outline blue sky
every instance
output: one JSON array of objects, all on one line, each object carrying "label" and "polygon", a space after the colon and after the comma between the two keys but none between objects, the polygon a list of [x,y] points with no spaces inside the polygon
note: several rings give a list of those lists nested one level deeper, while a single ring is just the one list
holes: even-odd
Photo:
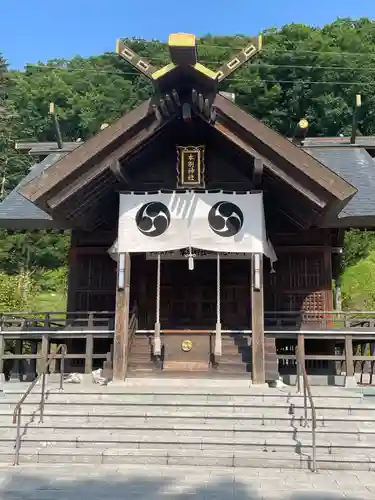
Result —
[{"label": "blue sky", "polygon": [[315,0],[311,1],[295,0],[264,0],[257,2],[250,0],[97,0],[0,0],[0,50],[13,68],[21,68],[27,63],[33,63],[54,58],[70,58],[75,55],[90,56],[114,49],[116,39],[123,36],[165,40],[170,32],[190,32],[199,36],[209,33],[218,35],[243,34],[255,35],[264,28],[295,22],[318,26],[331,22],[338,17],[364,17],[375,18],[375,0]]}]

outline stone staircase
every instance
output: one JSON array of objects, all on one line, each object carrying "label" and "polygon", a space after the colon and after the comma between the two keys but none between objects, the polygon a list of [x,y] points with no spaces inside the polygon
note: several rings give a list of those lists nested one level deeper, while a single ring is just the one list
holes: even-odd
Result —
[{"label": "stone staircase", "polygon": [[[239,378],[250,379],[252,362],[251,340],[247,334],[222,334],[222,356],[216,358],[209,368],[209,374],[200,372],[199,371],[199,365],[188,375],[200,377],[205,376],[223,378]],[[134,335],[131,346],[128,369],[128,376],[131,377],[158,376],[171,377],[170,369],[165,373],[156,365],[152,353],[152,334]],[[266,381],[272,381],[278,379],[278,362],[276,352],[275,339],[265,338],[265,355]],[[186,376],[186,372],[182,373],[179,369],[175,375],[181,377]],[[207,352],[207,367],[209,364],[209,352]]]},{"label": "stone staircase", "polygon": [[153,373],[159,371],[153,360],[152,351],[152,334],[145,334],[143,335],[134,335],[131,343],[128,367],[128,376],[132,377],[141,376],[149,376]]},{"label": "stone staircase", "polygon": [[[20,464],[29,463],[152,464],[162,465],[289,468],[310,468],[312,454],[311,427],[303,427],[303,396],[295,394],[295,388],[277,389],[250,387],[247,380],[150,379],[127,379],[125,384],[102,387],[87,383],[66,386],[63,392],[59,392],[56,384],[49,382],[44,424],[39,424],[38,404],[40,399],[40,387],[36,387],[23,406]],[[317,464],[319,469],[348,469],[375,470],[375,398],[363,396],[359,391],[320,387],[313,390],[318,419],[317,438]],[[28,385],[8,383],[0,395],[0,464],[10,464],[13,460],[16,429],[11,417],[14,406]]]}]

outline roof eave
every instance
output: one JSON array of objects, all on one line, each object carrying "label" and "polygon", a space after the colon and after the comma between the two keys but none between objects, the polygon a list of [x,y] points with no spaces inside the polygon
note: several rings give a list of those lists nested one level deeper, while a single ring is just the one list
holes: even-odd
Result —
[{"label": "roof eave", "polygon": [[337,199],[343,201],[349,201],[357,191],[356,188],[299,147],[243,110],[238,106],[229,100],[217,93],[214,103],[214,106],[217,112],[222,115],[244,131],[244,133],[251,135],[267,149],[272,143],[272,150],[280,157],[284,158],[291,164],[303,175],[307,176],[328,193]]},{"label": "roof eave", "polygon": [[67,184],[74,177],[94,163],[96,159],[103,157],[106,153],[120,144],[130,135],[135,128],[150,115],[150,104],[151,100],[147,100],[133,110],[123,116],[113,124],[104,129],[77,148],[69,153],[52,166],[40,176],[32,180],[21,188],[20,192],[25,198],[39,206],[41,201],[54,186],[63,183]]}]

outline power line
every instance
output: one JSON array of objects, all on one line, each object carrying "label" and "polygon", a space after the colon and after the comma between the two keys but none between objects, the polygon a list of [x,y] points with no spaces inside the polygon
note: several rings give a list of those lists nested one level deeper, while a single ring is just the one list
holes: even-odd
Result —
[{"label": "power line", "polygon": [[[354,56],[359,57],[359,56],[366,57],[372,56],[375,57],[375,54],[368,52],[360,52],[342,51],[337,47],[333,47],[334,50],[325,50],[323,51],[318,49],[304,50],[298,50],[298,43],[296,48],[292,49],[280,48],[275,48],[271,45],[267,46],[265,41],[263,41],[263,47],[259,53],[263,53],[272,52],[272,53],[279,52],[288,54],[293,53],[301,54],[322,55]],[[204,48],[216,48],[229,50],[233,51],[233,56],[236,51],[239,51],[245,47],[243,45],[236,47],[230,45],[210,44],[205,43],[201,44],[197,43],[197,50]],[[263,40],[266,40],[266,37],[263,37]],[[250,40],[247,41],[250,43]]]},{"label": "power line", "polygon": [[[353,71],[367,73],[371,73],[375,72],[375,67],[371,68],[367,68],[352,66],[347,67],[343,66],[327,66],[307,64],[305,65],[281,64],[262,63],[253,63],[248,66],[248,68],[263,68],[296,69],[316,70],[319,69],[333,71]],[[137,71],[122,71],[120,68],[115,71],[113,69],[109,70],[92,68],[82,68],[66,67],[47,64],[33,64],[26,67],[29,71],[35,68],[40,69],[63,70],[69,72],[83,71],[86,72],[94,72],[100,74],[115,74],[138,75]],[[208,64],[213,64],[216,62],[202,60],[201,63]],[[22,73],[24,71],[18,70],[18,72]]]},{"label": "power line", "polygon": [[[298,78],[291,80],[269,79],[254,78],[254,80],[247,78],[227,78],[225,81],[252,83],[256,82],[271,83],[285,83],[289,84],[293,83],[314,84],[345,85],[375,85],[375,82],[359,81],[360,80],[352,81],[348,81],[334,80],[330,81],[326,80],[302,80]],[[50,69],[60,71],[65,71],[69,73],[78,72],[112,75],[120,76],[125,75],[140,77],[143,77],[136,72],[125,72],[120,70],[116,71],[97,70],[93,68],[86,69],[84,68],[67,68],[52,66],[42,66],[38,66],[38,69]],[[352,71],[357,71],[357,69],[353,67]],[[336,69],[333,66],[332,69]]]},{"label": "power line", "polygon": [[[239,37],[231,37],[232,39],[236,39],[240,42],[244,42],[236,46],[217,43],[200,43],[198,38],[197,51],[201,48],[211,48],[228,49],[234,51],[239,51],[244,48],[245,44],[254,43],[256,46],[256,37],[244,37],[243,38]],[[339,47],[331,47],[335,50],[331,50],[322,51],[318,49],[304,50],[306,51],[298,51],[301,53],[307,53],[312,54],[321,53],[343,55],[369,56],[372,52],[363,52],[341,51]],[[267,47],[267,35],[262,35],[263,42],[261,52],[265,52],[271,49],[274,52],[295,52],[299,46],[304,46],[305,42],[296,42],[292,45],[296,47],[293,50],[285,48],[274,48],[272,41]],[[126,44],[126,40],[130,48],[134,47],[136,50],[137,40],[132,40],[124,39]],[[148,43],[153,43],[146,40],[140,40],[141,44]],[[161,43],[167,49],[167,43]],[[289,40],[288,44],[292,44]]]}]

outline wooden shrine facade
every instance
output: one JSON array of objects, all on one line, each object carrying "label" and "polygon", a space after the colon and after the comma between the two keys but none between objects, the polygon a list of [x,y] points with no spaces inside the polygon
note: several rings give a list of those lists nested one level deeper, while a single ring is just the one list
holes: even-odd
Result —
[{"label": "wooden shrine facade", "polygon": [[[264,262],[264,311],[303,311],[307,312],[330,311],[334,309],[332,289],[333,271],[332,265],[337,257],[336,251],[340,244],[337,232],[330,230],[314,230],[316,231],[272,234],[278,259],[272,273],[268,261]],[[206,260],[196,259],[194,271],[189,271],[186,256],[177,260],[163,260],[161,282],[161,321],[164,328],[214,328],[216,308],[216,263],[214,259]],[[102,231],[91,234],[74,230],[69,255],[69,278],[68,311],[114,311],[116,300],[116,263],[107,252],[113,241],[113,232]],[[228,329],[248,329],[251,316],[250,284],[250,263],[248,259],[222,259],[221,307],[224,324]],[[140,254],[131,256],[131,302],[138,304],[140,329],[151,329],[155,321],[156,259]]]},{"label": "wooden shrine facade", "polygon": [[[219,93],[219,83],[260,50],[260,42],[251,44],[215,73],[198,62],[194,36],[171,35],[169,44],[172,63],[158,70],[122,44],[118,45],[118,53],[151,81],[155,91],[154,96],[81,145],[69,145],[69,152],[58,148],[59,160],[32,177],[18,189],[22,197],[43,213],[50,225],[72,229],[69,263],[68,311],[115,311],[113,375],[120,379],[126,376],[132,347],[129,328],[130,309],[136,305],[138,331],[152,336],[155,329],[157,281],[157,261],[144,253],[111,256],[109,250],[117,238],[119,214],[119,193],[128,192],[154,193],[179,189],[263,193],[266,228],[278,259],[273,269],[267,257],[221,258],[220,289],[218,293],[215,260],[195,258],[194,270],[189,270],[187,258],[162,259],[160,279],[160,328],[171,333],[162,339],[167,350],[181,359],[181,337],[173,338],[173,331],[197,332],[198,336],[215,330],[217,299],[219,292],[223,330],[252,335],[252,378],[261,384],[266,380],[267,359],[276,353],[275,339],[266,345],[264,331],[269,326],[280,328],[280,320],[294,328],[301,328],[301,312],[308,313],[313,326],[333,308],[332,281],[335,276],[345,225],[346,209],[359,194],[351,181],[290,140],[282,137]],[[350,212],[350,226],[365,226],[366,222]],[[211,363],[220,366],[219,359]]]}]

